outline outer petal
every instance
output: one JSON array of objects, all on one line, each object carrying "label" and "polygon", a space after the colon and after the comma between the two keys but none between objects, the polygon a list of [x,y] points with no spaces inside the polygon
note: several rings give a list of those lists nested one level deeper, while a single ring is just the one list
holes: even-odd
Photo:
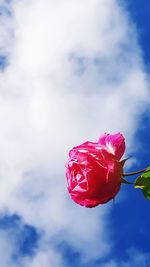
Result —
[{"label": "outer petal", "polygon": [[124,153],[125,149],[125,140],[122,134],[121,133],[111,134],[113,135],[105,133],[99,138],[98,142],[100,145],[105,146],[105,149],[110,153],[114,155],[117,160],[120,160]]},{"label": "outer petal", "polygon": [[69,152],[69,157],[73,157],[76,153],[77,151],[81,152],[85,152],[89,153],[93,151],[94,150],[95,152],[95,147],[99,144],[95,142],[91,142],[87,141],[83,143],[82,144],[72,148]]}]

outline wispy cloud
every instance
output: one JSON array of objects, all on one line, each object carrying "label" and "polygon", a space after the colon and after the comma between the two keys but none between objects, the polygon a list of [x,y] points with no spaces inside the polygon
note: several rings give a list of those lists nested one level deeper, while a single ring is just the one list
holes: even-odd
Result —
[{"label": "wispy cloud", "polygon": [[125,260],[117,260],[119,259],[113,260],[111,261],[106,264],[102,265],[105,267],[130,267],[135,266],[140,267],[144,267],[148,266],[149,258],[149,253],[145,253],[141,251],[139,251],[133,248],[130,248],[127,253],[127,256]]},{"label": "wispy cloud", "polygon": [[137,43],[136,31],[130,20],[126,11],[114,0],[97,0],[89,1],[61,0],[53,1],[31,0],[29,1],[1,1],[1,5],[6,5],[8,12],[3,12],[1,18],[2,22],[0,28],[1,43],[0,47],[1,55],[7,56],[9,64],[0,74],[0,123],[1,127],[0,134],[0,207],[2,212],[6,208],[9,212],[19,214],[25,223],[30,224],[44,232],[39,249],[33,258],[27,257],[23,264],[31,267],[38,266],[39,262],[45,267],[49,267],[50,261],[52,266],[63,266],[62,255],[56,248],[62,241],[66,241],[74,250],[80,252],[84,261],[105,256],[110,250],[112,245],[109,239],[109,231],[107,227],[107,215],[109,211],[109,206],[91,210],[82,208],[73,204],[67,195],[64,166],[69,148],[88,139],[96,140],[101,132],[108,131],[122,131],[131,145],[138,123],[138,117],[144,110],[147,103],[148,95],[147,77],[144,68],[140,49]]}]

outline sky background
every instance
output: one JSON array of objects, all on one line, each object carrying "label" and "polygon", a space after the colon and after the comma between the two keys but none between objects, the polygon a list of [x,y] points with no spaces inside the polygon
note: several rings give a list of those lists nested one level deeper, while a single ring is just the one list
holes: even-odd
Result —
[{"label": "sky background", "polygon": [[150,90],[149,86],[150,60],[150,35],[149,22],[150,5],[149,1],[113,0],[6,0],[0,0],[0,176],[0,261],[2,267],[120,267],[149,267],[150,250],[149,246],[150,234],[149,228],[150,222],[149,210],[150,202],[144,199],[139,189],[133,189],[132,185],[123,185],[116,199],[114,207],[112,202],[90,209],[84,208],[77,205],[71,200],[67,192],[64,166],[68,156],[68,149],[87,140],[96,141],[103,132],[122,132],[126,140],[126,156],[132,156],[126,165],[126,171],[139,169],[149,165],[150,161],[149,153],[150,149],[149,137],[150,129]]}]

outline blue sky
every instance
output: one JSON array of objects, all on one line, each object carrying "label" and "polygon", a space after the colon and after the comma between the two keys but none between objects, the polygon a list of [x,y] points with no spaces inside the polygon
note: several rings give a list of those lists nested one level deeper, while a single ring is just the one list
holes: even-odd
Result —
[{"label": "blue sky", "polygon": [[[127,188],[124,188],[125,193],[128,194],[126,201],[118,205],[118,209],[113,209],[111,215],[111,219],[113,224],[114,232],[114,237],[116,241],[115,248],[114,252],[117,257],[121,259],[128,259],[127,251],[130,246],[136,248],[141,252],[145,253],[149,253],[149,238],[150,240],[149,230],[150,218],[148,214],[149,202],[144,199],[140,190],[135,190]],[[139,42],[142,49],[143,57],[146,69],[149,75],[150,54],[149,45],[150,41],[149,28],[149,19],[150,3],[146,2],[134,1],[127,1],[127,6],[130,13],[131,17],[136,25],[137,29]],[[140,150],[136,152],[136,156],[138,160],[138,164],[133,165],[135,169],[142,168],[149,165],[149,151],[150,147],[149,142],[149,137],[150,129],[149,124],[150,120],[148,111],[141,116],[141,121],[137,130],[137,137],[140,141],[142,146]],[[148,266],[148,259],[144,266]]]},{"label": "blue sky", "polygon": [[143,2],[143,3],[139,0],[138,0],[135,2],[129,0],[127,1],[126,1],[128,9],[130,13],[132,18],[136,25],[138,29],[138,36],[140,44],[142,48],[144,61],[146,66],[148,67],[148,71],[149,69],[149,65],[150,53],[149,49],[150,35],[150,30],[148,26],[149,22],[149,15],[150,7],[150,3],[146,2]]},{"label": "blue sky", "polygon": [[150,255],[149,243],[150,235],[149,229],[150,217],[148,213],[150,204],[142,195],[139,189],[133,189],[131,185],[123,185],[119,193],[114,207],[111,202],[93,209],[86,209],[73,203],[67,194],[64,165],[70,148],[87,140],[97,140],[101,133],[121,131],[125,136],[127,144],[126,156],[133,156],[126,167],[126,171],[140,169],[150,164],[149,157],[150,146],[149,141],[150,123],[149,112],[149,73],[150,69],[149,28],[149,19],[150,3],[139,1],[94,0],[90,2],[73,0],[44,1],[10,1],[0,0],[0,123],[1,127],[0,140],[0,260],[3,267],[65,267],[69,266],[116,267],[148,267]]}]

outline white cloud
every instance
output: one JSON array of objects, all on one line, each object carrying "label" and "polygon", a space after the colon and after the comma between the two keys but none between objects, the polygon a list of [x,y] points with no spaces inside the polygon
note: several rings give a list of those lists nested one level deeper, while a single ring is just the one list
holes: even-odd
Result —
[{"label": "white cloud", "polygon": [[[81,250],[85,260],[101,257],[109,252],[111,245],[108,239],[109,231],[106,232],[106,216],[109,211],[109,206],[97,208],[93,210],[85,209],[73,204],[67,195],[64,166],[69,148],[88,139],[94,140],[98,138],[100,133],[107,131],[120,131],[124,133],[130,145],[138,124],[138,115],[143,112],[148,98],[148,91],[147,78],[145,74],[140,51],[136,39],[136,31],[129,20],[128,15],[118,4],[116,0],[95,0],[87,2],[86,0],[50,0],[22,1],[11,2],[12,18],[3,16],[4,25],[0,25],[0,32],[5,31],[5,36],[1,38],[1,54],[7,47],[6,51],[10,56],[10,65],[0,75],[0,123],[1,127],[0,136],[0,196],[1,210],[6,207],[13,212],[17,212],[22,216],[24,221],[40,228],[45,231],[45,243],[50,237],[57,236],[57,242],[64,239],[77,250]],[[38,257],[43,258],[43,264],[47,267],[51,252],[39,252]],[[36,258],[30,265],[36,266]],[[14,30],[10,35],[9,27]]]},{"label": "white cloud", "polygon": [[10,232],[2,231],[1,229],[0,234],[0,254],[1,264],[3,267],[7,267],[9,266],[13,267],[14,266],[10,264],[12,263],[11,258],[12,257],[14,250],[15,252],[15,243],[13,239],[14,238],[11,238]]},{"label": "white cloud", "polygon": [[63,260],[61,258],[60,253],[58,253],[50,248],[48,248],[45,250],[42,249],[44,248],[41,248],[34,258],[27,257],[22,260],[19,264],[22,264],[23,267],[34,267],[49,266],[60,267],[64,266],[63,264]]}]

